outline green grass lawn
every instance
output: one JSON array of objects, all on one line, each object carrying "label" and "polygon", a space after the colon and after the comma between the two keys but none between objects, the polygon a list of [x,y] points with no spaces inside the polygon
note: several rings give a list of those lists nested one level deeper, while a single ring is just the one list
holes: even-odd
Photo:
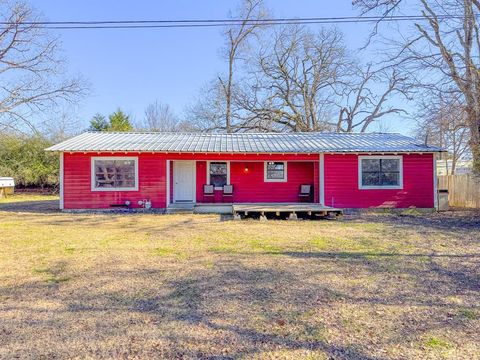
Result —
[{"label": "green grass lawn", "polygon": [[56,211],[54,196],[17,195],[0,203],[0,358],[87,358],[332,359],[479,359],[480,349],[480,223],[478,213],[466,212],[401,216],[388,214],[351,217],[338,221],[223,221],[216,215],[93,214],[70,214]]}]

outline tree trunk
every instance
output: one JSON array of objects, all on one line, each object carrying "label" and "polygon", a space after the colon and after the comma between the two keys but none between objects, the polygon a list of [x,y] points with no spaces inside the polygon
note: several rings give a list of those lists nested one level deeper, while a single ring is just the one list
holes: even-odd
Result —
[{"label": "tree trunk", "polygon": [[231,90],[233,77],[233,64],[234,58],[232,54],[230,54],[229,61],[229,70],[227,86],[226,93],[226,111],[225,115],[226,115],[225,119],[226,123],[226,130],[227,134],[232,132],[231,121],[231,100],[232,94]]},{"label": "tree trunk", "polygon": [[[478,176],[480,175],[480,117],[476,110],[472,105],[467,107],[467,114],[468,114],[471,133],[470,142],[470,146],[473,162],[473,173]],[[467,101],[469,100],[467,97]]]},{"label": "tree trunk", "polygon": [[455,157],[458,155],[454,154],[452,158],[451,175],[455,175],[456,167],[457,158]]},{"label": "tree trunk", "polygon": [[471,146],[470,145],[473,161],[473,173],[478,176],[480,173],[480,145],[477,143],[472,143]]}]

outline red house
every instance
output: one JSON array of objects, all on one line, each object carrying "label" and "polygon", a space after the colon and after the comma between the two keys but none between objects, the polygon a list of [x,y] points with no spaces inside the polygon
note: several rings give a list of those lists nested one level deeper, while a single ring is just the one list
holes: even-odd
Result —
[{"label": "red house", "polygon": [[87,132],[46,149],[60,152],[60,209],[104,209],[118,207],[168,209],[181,207],[213,210],[233,204],[289,204],[308,203],[337,208],[371,208],[378,207],[401,208],[436,208],[437,200],[435,156],[441,149],[423,144],[411,138],[397,134],[277,133],[208,134],[202,133],[141,133]]}]

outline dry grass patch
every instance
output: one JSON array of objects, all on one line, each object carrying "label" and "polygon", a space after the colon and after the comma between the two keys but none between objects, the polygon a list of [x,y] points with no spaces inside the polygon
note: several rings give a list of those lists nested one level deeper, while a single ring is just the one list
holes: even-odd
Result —
[{"label": "dry grass patch", "polygon": [[132,358],[307,359],[476,359],[480,350],[479,343],[480,239],[478,214],[454,213],[435,215],[372,215],[335,221],[223,221],[215,215],[173,215],[69,214],[56,211],[54,201],[44,198],[11,198],[0,205],[0,358]]}]

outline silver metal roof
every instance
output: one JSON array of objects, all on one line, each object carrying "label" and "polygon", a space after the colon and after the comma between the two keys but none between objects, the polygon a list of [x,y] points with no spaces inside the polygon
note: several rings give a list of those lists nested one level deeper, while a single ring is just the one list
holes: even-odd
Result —
[{"label": "silver metal roof", "polygon": [[45,149],[51,151],[65,151],[69,152],[106,151],[172,152],[187,153],[197,152],[209,153],[277,153],[360,152],[441,152],[440,148],[426,145],[412,138],[393,133],[314,133],[240,133],[232,134],[198,133],[124,132],[87,132]]}]

